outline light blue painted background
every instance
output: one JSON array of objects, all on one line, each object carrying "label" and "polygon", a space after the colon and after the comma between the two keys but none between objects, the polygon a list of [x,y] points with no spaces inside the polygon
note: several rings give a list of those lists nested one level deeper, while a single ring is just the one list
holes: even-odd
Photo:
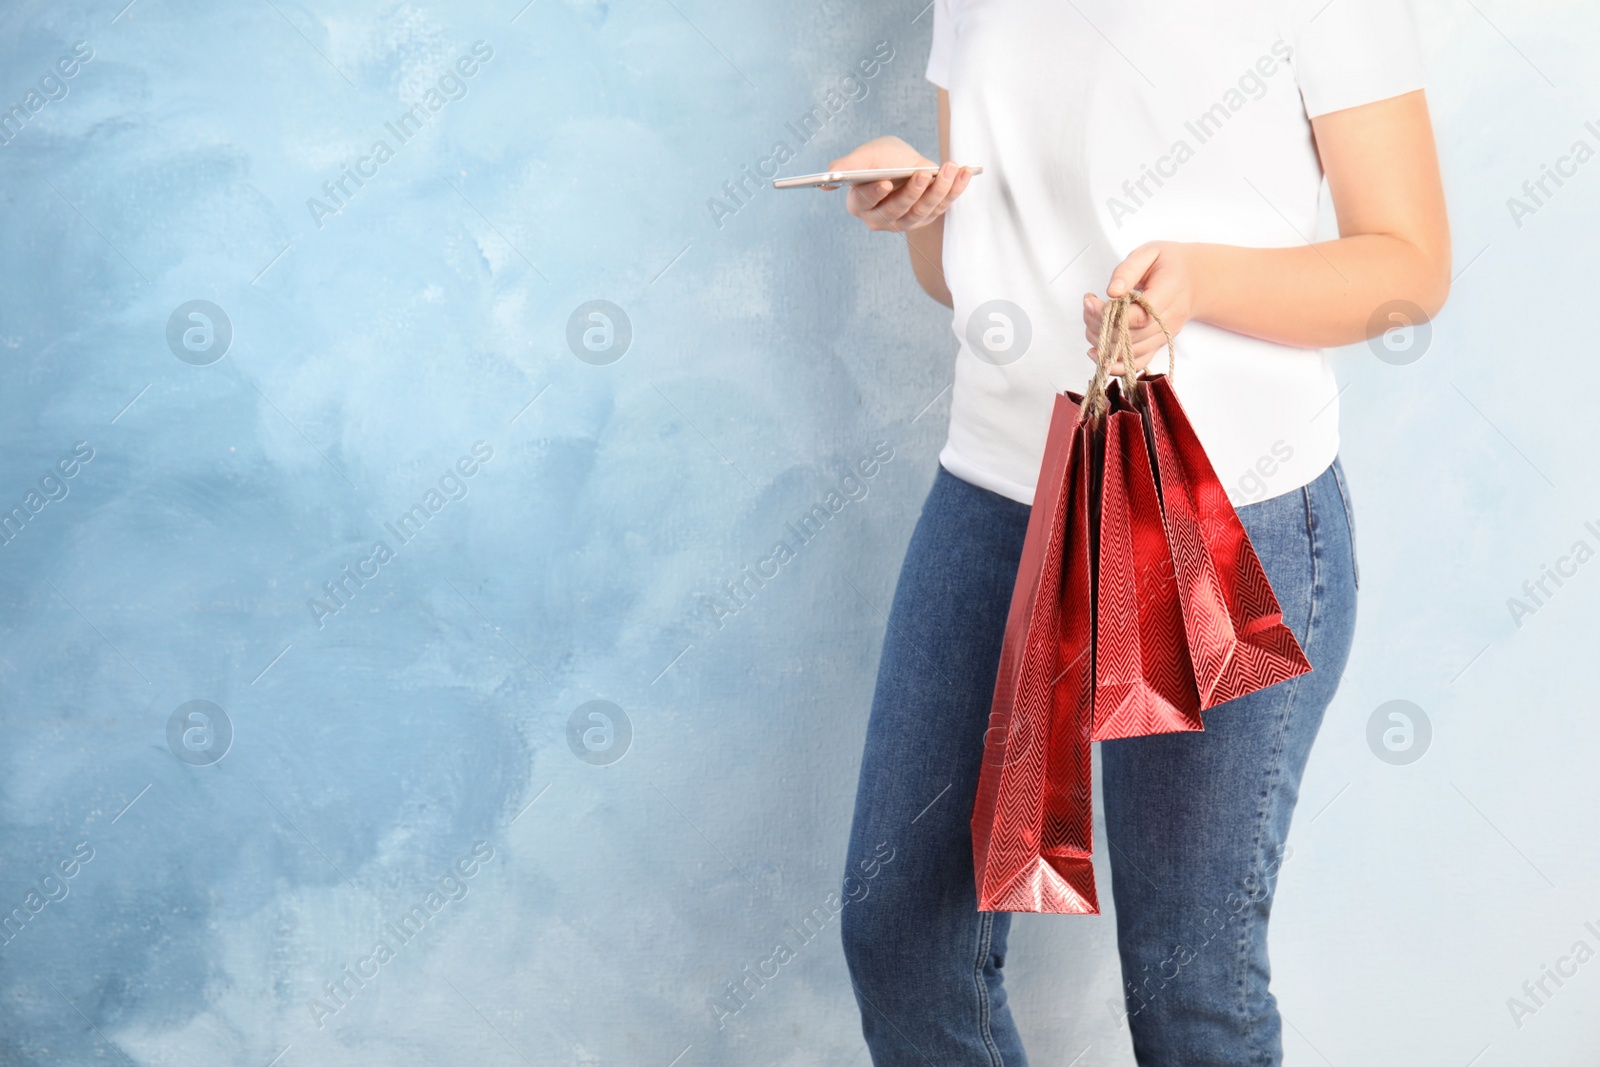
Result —
[{"label": "light blue painted background", "polygon": [[[773,1064],[864,1063],[834,923],[722,1029],[706,1001],[836,889],[884,609],[942,434],[952,341],[939,310],[916,291],[897,241],[858,231],[827,194],[762,192],[719,229],[704,204],[883,39],[896,57],[787,169],[814,169],[866,137],[893,130],[934,149],[921,0],[889,5],[537,2],[531,5],[137,4],[32,6],[0,15],[0,98],[10,105],[80,39],[95,57],[0,155],[4,211],[0,505],[10,509],[79,440],[96,456],[0,555],[0,910],[12,909],[81,841],[95,856],[0,954],[0,1064]],[[1423,6],[1461,276],[1425,359],[1394,368],[1360,347],[1343,354],[1345,457],[1356,501],[1364,589],[1356,652],[1306,779],[1272,942],[1291,1064],[1579,1064],[1592,1054],[1600,963],[1588,964],[1518,1029],[1505,1002],[1600,921],[1595,718],[1600,563],[1587,566],[1519,629],[1504,602],[1599,520],[1592,349],[1600,161],[1517,227],[1505,201],[1600,119],[1593,11],[1579,3],[1435,2]],[[1117,993],[1110,918],[1023,917],[1013,933],[1012,1000],[1038,1063],[1131,1064],[1126,1034],[1105,1005]],[[495,58],[320,231],[304,203],[480,38]],[[703,604],[881,440],[896,457],[746,608],[719,630]],[[479,439],[495,450],[484,471],[321,630],[305,605]],[[307,1004],[477,840],[495,855],[346,1008],[316,1027]],[[195,297],[221,304],[236,331],[227,357],[205,368],[179,362],[163,341],[168,313]],[[167,716],[193,698],[225,707],[237,736],[221,763],[191,768],[166,748]],[[565,347],[568,313],[594,297],[624,306],[636,338],[620,363],[591,367]],[[1366,718],[1394,697],[1422,705],[1436,734],[1421,762],[1392,768],[1366,748]],[[593,768],[568,748],[567,717],[591,698],[625,707],[636,735],[620,763]]]}]

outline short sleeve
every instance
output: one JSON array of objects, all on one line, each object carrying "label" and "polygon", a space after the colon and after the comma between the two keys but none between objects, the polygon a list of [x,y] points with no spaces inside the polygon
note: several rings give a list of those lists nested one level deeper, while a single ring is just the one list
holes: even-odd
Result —
[{"label": "short sleeve", "polygon": [[1308,118],[1401,95],[1425,87],[1425,73],[1419,40],[1409,3],[1403,0],[1304,0],[1296,3],[1293,52],[1294,69]]},{"label": "short sleeve", "polygon": [[949,89],[949,72],[953,50],[955,29],[950,15],[949,0],[934,0],[932,5],[933,19],[932,45],[926,70],[926,78],[940,88]]}]

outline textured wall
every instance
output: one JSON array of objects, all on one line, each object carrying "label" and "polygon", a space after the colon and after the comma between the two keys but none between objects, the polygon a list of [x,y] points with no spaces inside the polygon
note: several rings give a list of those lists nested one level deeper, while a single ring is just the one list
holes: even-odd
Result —
[{"label": "textured wall", "polygon": [[[36,3],[0,14],[0,103],[22,107],[4,129],[0,509],[21,508],[0,547],[0,911],[0,1064],[865,1064],[834,923],[808,941],[790,931],[836,890],[877,650],[897,566],[940,445],[953,339],[906,271],[898,243],[848,226],[831,194],[726,191],[784,146],[792,174],[887,130],[933,149],[923,4],[710,3],[208,4],[139,0],[127,7]],[[1273,935],[1291,1064],[1577,1064],[1592,1053],[1600,967],[1569,955],[1578,940],[1600,950],[1594,829],[1600,524],[1590,331],[1600,184],[1600,85],[1585,47],[1600,27],[1580,3],[1444,5],[1426,9],[1460,273],[1452,305],[1408,363],[1353,348],[1339,365],[1363,579],[1357,650],[1308,774]],[[1014,929],[1011,996],[1038,1063],[1128,1065],[1108,918],[1025,917]],[[1432,724],[1424,758],[1396,766],[1368,744],[1369,718],[1392,699],[1414,701]],[[795,950],[773,981],[719,1024],[714,998],[785,938]],[[777,574],[735,602],[726,585],[776,563]],[[833,517],[803,536],[788,528],[820,501]],[[827,121],[802,139],[790,125],[815,106]],[[1573,573],[1528,600],[1546,564]],[[1567,176],[1524,193],[1546,163]]]}]

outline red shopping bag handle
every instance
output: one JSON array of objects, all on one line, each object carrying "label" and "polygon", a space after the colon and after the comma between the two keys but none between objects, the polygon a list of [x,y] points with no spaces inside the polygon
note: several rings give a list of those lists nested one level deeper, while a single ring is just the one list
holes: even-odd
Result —
[{"label": "red shopping bag handle", "polygon": [[1131,305],[1143,309],[1161,329],[1166,341],[1169,354],[1168,380],[1175,379],[1175,347],[1171,333],[1153,307],[1138,290],[1133,290],[1122,296],[1111,299],[1105,306],[1096,353],[1097,369],[1094,377],[1086,391],[1082,408],[1082,419],[1098,424],[1105,414],[1109,404],[1106,394],[1110,376],[1110,366],[1120,361],[1123,367],[1121,379],[1129,402],[1136,403],[1139,397],[1138,374],[1133,365],[1131,339],[1126,317]]}]

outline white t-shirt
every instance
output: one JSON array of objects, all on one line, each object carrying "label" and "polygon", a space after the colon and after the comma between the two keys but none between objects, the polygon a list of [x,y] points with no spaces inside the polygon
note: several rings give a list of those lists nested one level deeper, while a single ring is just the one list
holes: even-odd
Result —
[{"label": "white t-shirt", "polygon": [[[1135,247],[1152,240],[1291,247],[1317,238],[1322,177],[1309,118],[1422,88],[1423,72],[1415,30],[1402,0],[935,0],[928,79],[949,91],[951,159],[984,168],[946,215],[943,260],[958,341],[949,435],[939,461],[956,476],[1026,504],[1032,501],[1055,392],[1082,391],[1093,370],[1083,324],[1082,295],[1103,294],[1114,266]],[[1270,498],[1310,483],[1330,465],[1338,449],[1337,385],[1323,350],[1286,347],[1191,321],[1178,336],[1175,390],[1235,504]],[[1164,351],[1149,370],[1168,369]]]}]

